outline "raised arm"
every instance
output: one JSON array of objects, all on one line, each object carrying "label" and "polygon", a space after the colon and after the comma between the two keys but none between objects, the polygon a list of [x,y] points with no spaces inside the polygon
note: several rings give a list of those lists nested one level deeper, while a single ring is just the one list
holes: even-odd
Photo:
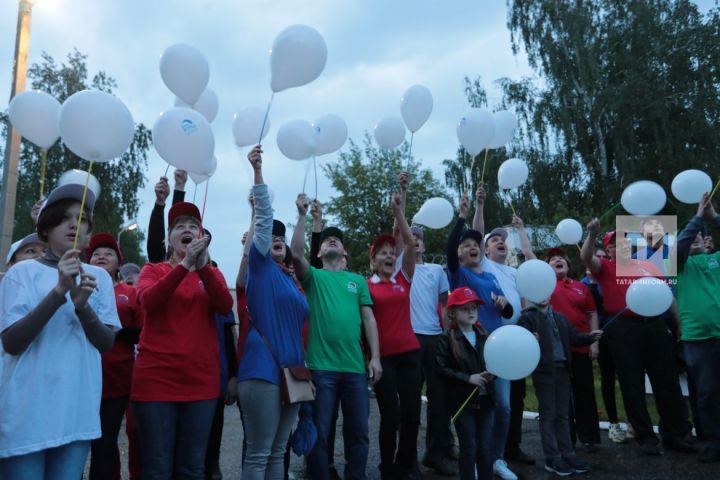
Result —
[{"label": "raised arm", "polygon": [[323,228],[322,213],[322,205],[315,198],[311,205],[311,215],[313,220],[311,238],[310,258],[309,261],[312,266],[316,268],[322,268],[322,261],[318,256],[320,245],[321,232]]},{"label": "raised arm", "polygon": [[529,238],[525,229],[524,223],[522,219],[517,215],[513,215],[512,221],[512,225],[516,228],[517,232],[520,239],[520,244],[521,250],[526,260],[536,259],[537,258],[533,251]]},{"label": "raised arm", "polygon": [[[475,201],[475,212],[474,214],[472,228],[480,232],[484,236],[485,232],[484,217],[484,203],[486,199],[486,192],[481,184],[476,190]],[[484,249],[484,245],[480,247]]]},{"label": "raised arm", "polygon": [[459,268],[458,249],[461,235],[465,224],[465,220],[469,210],[469,198],[465,194],[461,197],[459,209],[458,218],[455,225],[448,236],[447,251],[447,267],[449,272],[456,272]]},{"label": "raised arm", "polygon": [[156,263],[164,261],[166,259],[164,221],[164,211],[165,203],[170,191],[167,177],[162,176],[155,186],[156,201],[151,214],[148,228],[147,247],[148,260],[152,263]]},{"label": "raised arm", "polygon": [[291,248],[296,277],[301,281],[304,279],[310,266],[305,256],[305,238],[306,218],[308,207],[308,198],[304,193],[300,193],[296,200],[296,206],[298,210],[298,220],[293,233],[291,244]]},{"label": "raised arm", "polygon": [[[409,174],[406,172],[401,172],[398,176],[397,180],[398,188],[398,194],[400,198],[400,207],[404,217],[406,213],[406,203],[407,191],[409,183]],[[407,242],[402,233],[397,219],[394,220],[392,233],[396,243],[396,254],[399,255],[405,248]],[[411,243],[414,244],[414,240],[411,235]]]},{"label": "raised arm", "polygon": [[597,237],[599,233],[600,224],[598,219],[596,217],[587,224],[587,234],[580,253],[580,257],[583,262],[590,271],[592,273],[597,273],[601,267],[601,262],[595,255],[595,245]]},{"label": "raised arm", "polygon": [[270,202],[268,189],[264,182],[262,171],[262,148],[258,145],[252,149],[248,155],[248,159],[252,166],[254,174],[254,184],[252,188],[255,212],[254,231],[252,241],[260,254],[266,256],[270,249],[272,241],[272,234],[273,212]]},{"label": "raised arm", "polygon": [[174,172],[174,176],[175,184],[174,186],[172,203],[173,205],[177,203],[183,202],[185,198],[185,186],[187,181],[188,175],[186,171],[177,168]]},{"label": "raised arm", "polygon": [[412,279],[415,268],[415,252],[414,239],[409,225],[405,217],[402,202],[402,198],[400,193],[395,193],[392,198],[391,203],[395,219],[395,223],[398,227],[399,235],[403,240],[404,252],[402,267],[403,272],[408,279]]}]

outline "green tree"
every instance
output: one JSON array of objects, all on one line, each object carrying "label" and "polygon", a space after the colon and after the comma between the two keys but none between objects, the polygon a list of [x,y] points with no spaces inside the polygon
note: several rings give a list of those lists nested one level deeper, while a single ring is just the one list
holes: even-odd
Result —
[{"label": "green tree", "polygon": [[[583,221],[594,215],[600,215],[619,200],[623,188],[636,179],[656,180],[668,191],[674,175],[687,168],[698,168],[717,178],[720,172],[716,159],[720,156],[720,141],[716,133],[720,122],[720,51],[717,47],[717,33],[720,29],[720,11],[716,8],[702,16],[695,4],[686,0],[625,1],[621,0],[540,0],[531,2],[509,1],[508,23],[515,53],[524,50],[537,78],[514,81],[503,79],[504,103],[515,109],[522,124],[512,154],[527,160],[530,168],[530,180],[519,193],[518,203],[535,221],[551,223],[569,215]],[[692,214],[692,207],[673,208],[684,217]],[[607,216],[605,225],[609,227],[613,216]]]},{"label": "green tree", "polygon": [[[102,192],[96,204],[94,214],[94,232],[104,231],[116,235],[124,221],[136,217],[139,206],[137,191],[145,185],[144,171],[147,166],[147,155],[151,141],[150,131],[140,122],[136,126],[134,139],[128,151],[121,157],[111,162],[95,164],[92,171],[102,185]],[[67,56],[66,63],[59,64],[47,53],[42,53],[42,61],[31,66],[27,72],[33,89],[45,91],[56,97],[61,103],[73,93],[86,89],[96,89],[111,93],[118,87],[115,80],[102,70],[90,78],[86,64],[87,56],[75,50]],[[14,238],[21,238],[35,230],[29,212],[39,196],[40,160],[40,150],[29,142],[23,141],[21,148]],[[75,155],[59,141],[48,150],[45,189],[46,195],[54,188],[61,174],[71,169],[87,170],[89,164]],[[140,244],[144,236],[139,232],[122,234],[122,248],[127,261],[143,263]],[[7,136],[7,121],[2,121],[3,137]],[[0,152],[0,159],[4,158],[4,152]]]},{"label": "green tree", "polygon": [[[410,222],[425,200],[434,197],[448,197],[440,182],[434,178],[430,170],[421,168],[418,162],[412,158],[408,159],[408,145],[404,143],[401,148],[391,151],[376,149],[367,133],[362,148],[351,140],[349,150],[341,153],[336,161],[322,167],[338,194],[331,198],[326,208],[331,218],[329,225],[335,224],[346,232],[345,247],[349,255],[349,268],[354,271],[367,272],[369,268],[368,259],[369,246],[378,233],[392,233],[393,217],[390,202],[392,192],[397,191],[397,176],[402,171],[409,171],[410,177],[406,213]],[[440,230],[425,229],[426,251],[430,257],[444,254],[448,228]]]}]

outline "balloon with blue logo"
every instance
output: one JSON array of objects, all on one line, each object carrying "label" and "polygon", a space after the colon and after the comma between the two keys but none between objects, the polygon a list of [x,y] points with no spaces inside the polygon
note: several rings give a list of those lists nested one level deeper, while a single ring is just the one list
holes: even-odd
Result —
[{"label": "balloon with blue logo", "polygon": [[315,131],[316,137],[316,142],[314,155],[319,156],[332,153],[338,150],[345,144],[348,134],[348,130],[346,124],[343,119],[336,115],[329,114],[319,118],[312,125]]},{"label": "balloon with blue logo", "polygon": [[153,145],[160,156],[167,162],[177,168],[200,175],[207,175],[212,171],[215,142],[213,133],[208,122],[202,114],[188,108],[178,107],[162,113],[156,121],[152,130]]}]

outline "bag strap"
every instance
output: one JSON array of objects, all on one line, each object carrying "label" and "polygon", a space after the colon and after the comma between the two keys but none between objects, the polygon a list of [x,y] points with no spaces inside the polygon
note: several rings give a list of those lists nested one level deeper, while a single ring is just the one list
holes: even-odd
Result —
[{"label": "bag strap", "polygon": [[275,350],[271,345],[267,338],[256,322],[250,318],[250,323],[252,327],[254,327],[261,337],[265,345],[270,352],[277,366],[281,371],[283,367],[280,364],[278,356]]}]

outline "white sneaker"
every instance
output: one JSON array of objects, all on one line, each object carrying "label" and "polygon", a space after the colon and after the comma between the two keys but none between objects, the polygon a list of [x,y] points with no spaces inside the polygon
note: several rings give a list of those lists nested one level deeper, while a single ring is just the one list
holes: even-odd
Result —
[{"label": "white sneaker", "polygon": [[635,433],[633,428],[631,424],[628,422],[626,425],[626,438],[631,438],[629,439],[635,438]]},{"label": "white sneaker", "polygon": [[499,459],[495,461],[493,466],[494,474],[504,480],[518,480],[518,478],[508,467],[504,459]]},{"label": "white sneaker", "polygon": [[622,429],[618,423],[613,423],[615,424],[610,424],[608,434],[609,439],[613,442],[618,444],[626,442],[626,432]]}]

